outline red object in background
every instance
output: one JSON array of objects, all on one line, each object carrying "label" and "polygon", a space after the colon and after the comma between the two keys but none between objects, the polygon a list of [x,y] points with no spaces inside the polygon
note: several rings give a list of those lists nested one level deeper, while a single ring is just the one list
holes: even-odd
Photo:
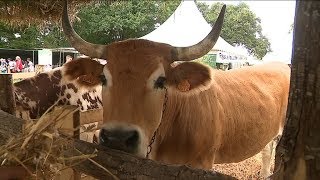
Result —
[{"label": "red object in background", "polygon": [[22,60],[20,59],[16,61],[16,66],[18,71],[21,72],[23,68]]}]

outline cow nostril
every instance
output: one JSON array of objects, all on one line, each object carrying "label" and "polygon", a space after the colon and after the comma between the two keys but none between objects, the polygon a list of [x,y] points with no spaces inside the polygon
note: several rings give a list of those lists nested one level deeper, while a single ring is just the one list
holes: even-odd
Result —
[{"label": "cow nostril", "polygon": [[126,141],[126,143],[125,141],[127,147],[136,147],[138,143],[139,139],[139,135],[138,131],[134,130],[130,132],[129,133],[128,137]]}]

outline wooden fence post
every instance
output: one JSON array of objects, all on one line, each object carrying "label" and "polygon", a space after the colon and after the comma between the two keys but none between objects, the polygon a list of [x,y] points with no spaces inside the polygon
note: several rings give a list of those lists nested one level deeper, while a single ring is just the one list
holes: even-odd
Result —
[{"label": "wooden fence post", "polygon": [[[67,135],[76,139],[80,139],[80,127],[79,129],[80,123],[80,111],[78,110],[71,114],[66,117],[65,116],[65,121],[62,121],[56,124],[57,127],[61,128],[65,135]],[[80,180],[81,178],[81,173],[77,171],[72,168],[69,168],[62,171],[60,176],[55,177],[55,180],[62,180],[66,179],[75,180]],[[62,106],[56,107],[61,110],[62,109],[72,109],[70,110],[77,108],[74,106],[68,105],[66,106]]]},{"label": "wooden fence post", "polygon": [[[80,112],[79,110],[77,111],[73,114],[73,128],[76,129],[78,129],[73,132],[73,134],[74,138],[79,139],[80,139]],[[81,178],[81,173],[75,170],[75,169],[71,169],[73,170],[73,179],[76,180],[80,180]]]},{"label": "wooden fence post", "polygon": [[13,81],[12,74],[0,74],[0,109],[4,111],[13,115],[15,115],[15,107],[16,109],[14,94],[13,89],[13,85],[12,87]]}]

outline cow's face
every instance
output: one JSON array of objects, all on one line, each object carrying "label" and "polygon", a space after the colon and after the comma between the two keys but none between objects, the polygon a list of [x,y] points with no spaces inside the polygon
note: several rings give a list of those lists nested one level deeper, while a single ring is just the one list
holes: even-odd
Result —
[{"label": "cow's face", "polygon": [[100,143],[109,147],[126,151],[127,152],[144,156],[146,152],[146,148],[153,133],[159,125],[162,114],[162,107],[164,102],[165,88],[164,90],[165,79],[166,53],[166,48],[156,47],[151,43],[142,40],[138,41],[133,40],[111,47],[112,51],[108,57],[109,62],[105,66],[102,73],[105,79],[102,95],[104,110],[104,122],[102,130],[100,132]]},{"label": "cow's face", "polygon": [[208,52],[213,46],[218,37],[221,29],[225,7],[224,7],[215,26],[208,36],[195,46],[181,48],[145,40],[139,40],[135,39],[114,43],[107,45],[97,45],[86,42],[77,35],[72,29],[67,17],[66,10],[64,14],[63,25],[64,31],[72,45],[81,52],[90,56],[103,59],[107,59],[108,63],[104,66],[95,61],[84,58],[69,62],[64,65],[64,74],[68,79],[77,81],[79,85],[92,86],[102,84],[103,116],[104,123],[99,136],[100,144],[141,156],[145,156],[147,151],[147,147],[150,142],[153,135],[162,120],[163,108],[165,101],[166,93],[175,91],[179,93],[189,94],[200,87],[206,87],[211,78],[210,71],[207,67],[197,63],[189,62],[173,65],[175,60],[188,61],[202,56]]}]

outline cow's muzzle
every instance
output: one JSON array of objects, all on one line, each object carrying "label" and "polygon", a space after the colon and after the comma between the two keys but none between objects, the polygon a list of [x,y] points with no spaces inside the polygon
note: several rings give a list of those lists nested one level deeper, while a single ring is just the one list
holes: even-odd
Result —
[{"label": "cow's muzzle", "polygon": [[123,151],[128,153],[135,154],[137,153],[139,144],[140,144],[140,136],[138,131],[136,130],[126,130],[120,129],[122,130],[116,129],[101,129],[99,136],[99,144],[110,148]]}]

